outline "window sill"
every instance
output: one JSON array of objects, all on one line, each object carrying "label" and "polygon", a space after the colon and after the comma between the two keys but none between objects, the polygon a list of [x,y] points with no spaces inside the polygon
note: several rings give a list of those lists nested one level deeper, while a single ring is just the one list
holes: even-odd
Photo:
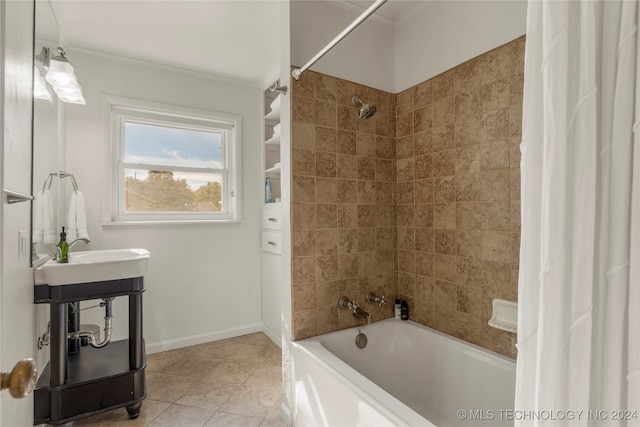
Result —
[{"label": "window sill", "polygon": [[209,219],[207,220],[147,220],[125,221],[104,221],[100,224],[103,228],[134,227],[160,226],[170,225],[168,226],[199,225],[222,224],[237,224],[243,222],[240,220],[222,220]]}]

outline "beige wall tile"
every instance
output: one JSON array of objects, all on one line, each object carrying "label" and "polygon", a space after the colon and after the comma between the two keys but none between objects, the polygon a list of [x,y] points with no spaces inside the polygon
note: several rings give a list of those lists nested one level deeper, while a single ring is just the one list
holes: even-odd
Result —
[{"label": "beige wall tile", "polygon": [[357,110],[352,107],[337,105],[337,128],[343,130],[355,131],[357,126],[358,114]]},{"label": "beige wall tile", "polygon": [[351,131],[343,130],[339,129],[337,132],[337,137],[336,152],[343,154],[356,155],[356,131]]},{"label": "beige wall tile", "polygon": [[316,113],[316,102],[313,98],[299,97],[292,97],[292,121],[302,123],[315,123]]},{"label": "beige wall tile", "polygon": [[412,87],[401,92],[397,94],[397,115],[400,116],[408,113],[412,113],[414,109],[414,99],[416,88]]},{"label": "beige wall tile", "polygon": [[344,229],[338,229],[338,255],[351,254],[357,254],[357,228],[346,228]]},{"label": "beige wall tile", "polygon": [[333,102],[336,102],[337,86],[337,79],[333,77],[326,75],[322,74],[318,74],[316,79],[314,79],[314,97],[321,100]]},{"label": "beige wall tile", "polygon": [[318,229],[333,229],[337,228],[338,208],[338,204],[315,204],[316,212],[316,225]]},{"label": "beige wall tile", "polygon": [[337,172],[337,177],[342,178],[355,179],[357,176],[357,156],[353,155],[343,154],[337,154],[337,162],[336,166]]},{"label": "beige wall tile", "polygon": [[316,228],[316,205],[312,203],[292,203],[291,206],[292,213],[292,217],[291,221],[293,230],[314,229]]},{"label": "beige wall tile", "polygon": [[395,116],[380,114],[381,115],[376,114],[373,118],[375,121],[375,134],[386,137],[396,137],[396,120]]},{"label": "beige wall tile", "polygon": [[[330,282],[321,282],[317,283],[316,287],[316,291],[317,298],[316,305],[317,309],[322,309],[337,308],[337,303],[340,297],[339,281],[332,281]],[[336,323],[337,321],[337,312],[336,314]]]},{"label": "beige wall tile", "polygon": [[315,100],[315,121],[314,121],[317,125],[335,128],[337,123],[337,108],[335,102],[327,102],[323,101]]},{"label": "beige wall tile", "polygon": [[293,289],[293,293],[296,297],[292,300],[293,308],[292,306],[294,312],[298,312],[302,311],[315,309],[316,305],[316,284],[311,284],[309,285],[294,285]]},{"label": "beige wall tile", "polygon": [[334,228],[333,229],[317,230],[316,235],[316,253],[318,256],[329,255],[337,255],[338,251],[338,230]]},{"label": "beige wall tile", "polygon": [[357,203],[357,180],[352,180],[338,179],[338,203]]},{"label": "beige wall tile", "polygon": [[292,230],[292,257],[302,257],[315,256],[316,252],[316,246],[315,231],[308,230],[300,231]]},{"label": "beige wall tile", "polygon": [[317,152],[316,155],[316,168],[315,175],[319,177],[337,177],[337,158],[335,153]]},{"label": "beige wall tile", "polygon": [[300,203],[315,203],[316,183],[315,178],[311,177],[295,176],[295,174],[292,178],[292,201]]},{"label": "beige wall tile", "polygon": [[310,150],[315,151],[316,147],[315,142],[316,132],[315,125],[311,123],[293,122],[292,125],[292,147],[295,149]]},{"label": "beige wall tile", "polygon": [[390,137],[380,136],[375,136],[375,154],[376,158],[381,159],[395,159],[396,156],[395,139]]},{"label": "beige wall tile", "polygon": [[395,161],[390,159],[376,158],[375,161],[375,181],[395,181]]},{"label": "beige wall tile", "polygon": [[[413,91],[414,97],[414,108],[418,109],[423,107],[432,103],[432,88],[431,79],[416,86]],[[412,89],[408,89],[408,91]]]},{"label": "beige wall tile", "polygon": [[335,128],[320,126],[316,126],[316,150],[331,153],[335,153],[337,148],[337,133]]},{"label": "beige wall tile", "polygon": [[411,135],[407,135],[402,137],[397,137],[396,148],[396,158],[401,159],[412,158],[414,154],[414,137],[412,133]]},{"label": "beige wall tile", "polygon": [[316,282],[316,266],[315,257],[306,257],[302,258],[298,257],[292,259],[292,281],[293,285],[302,285],[311,284]]},{"label": "beige wall tile", "polygon": [[433,107],[430,105],[416,110],[413,114],[413,127],[410,129],[414,132],[422,132],[432,128],[433,124]]},{"label": "beige wall tile", "polygon": [[[390,301],[398,294],[409,301],[411,319],[511,357],[515,355],[513,336],[486,326],[493,298],[516,299],[520,238],[520,159],[524,42],[524,36],[395,95],[311,71],[306,81],[292,82],[292,170],[292,226],[294,326],[294,340],[359,324],[349,311],[336,308],[338,296],[345,295],[363,304],[366,291],[384,293]],[[354,96],[377,105],[377,113],[368,120],[359,119],[350,98]],[[377,320],[394,315],[390,307],[367,306]]]},{"label": "beige wall tile", "polygon": [[292,151],[292,174],[300,176],[315,176],[316,166],[316,152],[314,151],[294,149]]},{"label": "beige wall tile", "polygon": [[375,205],[375,216],[376,214],[375,225],[378,227],[396,226],[397,210],[397,206],[393,205]]},{"label": "beige wall tile", "polygon": [[355,204],[339,204],[337,208],[337,224],[338,228],[353,228],[357,227],[358,215],[358,206]]}]

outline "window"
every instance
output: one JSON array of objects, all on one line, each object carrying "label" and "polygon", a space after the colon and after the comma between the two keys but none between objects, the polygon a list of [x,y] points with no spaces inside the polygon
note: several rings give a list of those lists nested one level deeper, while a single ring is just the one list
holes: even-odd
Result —
[{"label": "window", "polygon": [[238,219],[237,168],[238,137],[240,121],[238,117],[182,108],[129,102],[122,104],[111,104],[111,121],[114,152],[116,159],[114,167],[114,190],[112,220],[116,222],[141,221],[204,221],[219,220],[232,221]]}]

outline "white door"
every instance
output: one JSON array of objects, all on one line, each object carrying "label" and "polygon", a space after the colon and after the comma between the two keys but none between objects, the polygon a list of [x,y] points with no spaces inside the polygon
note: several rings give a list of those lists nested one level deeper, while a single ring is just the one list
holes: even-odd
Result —
[{"label": "white door", "polygon": [[[3,79],[0,88],[1,99],[0,112],[2,131],[1,141],[2,170],[0,181],[2,188],[25,194],[31,194],[31,125],[32,105],[33,21],[34,1],[0,1],[0,67],[3,71]],[[35,358],[35,313],[33,301],[33,278],[30,266],[30,251],[19,255],[19,232],[30,232],[30,202],[8,204],[3,193],[0,214],[0,367],[1,371],[8,371],[20,360],[28,357]],[[24,399],[13,399],[6,390],[0,393],[0,426],[27,426],[33,424],[33,394]]]}]

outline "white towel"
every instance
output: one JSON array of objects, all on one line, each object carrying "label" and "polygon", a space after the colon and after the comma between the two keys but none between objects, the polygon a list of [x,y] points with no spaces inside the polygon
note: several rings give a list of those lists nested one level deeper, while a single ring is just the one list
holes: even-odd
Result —
[{"label": "white towel", "polygon": [[70,242],[80,238],[90,240],[87,229],[87,223],[85,207],[84,196],[80,191],[77,191],[72,194],[70,201],[68,213],[68,223],[66,231],[67,233],[67,241]]},{"label": "white towel", "polygon": [[281,124],[278,124],[273,127],[273,137],[274,137],[280,134]]},{"label": "white towel", "polygon": [[50,190],[45,190],[38,193],[35,199],[34,237],[33,235],[34,243],[51,243],[55,242],[55,233],[52,222],[53,216],[53,207],[51,201]]}]

